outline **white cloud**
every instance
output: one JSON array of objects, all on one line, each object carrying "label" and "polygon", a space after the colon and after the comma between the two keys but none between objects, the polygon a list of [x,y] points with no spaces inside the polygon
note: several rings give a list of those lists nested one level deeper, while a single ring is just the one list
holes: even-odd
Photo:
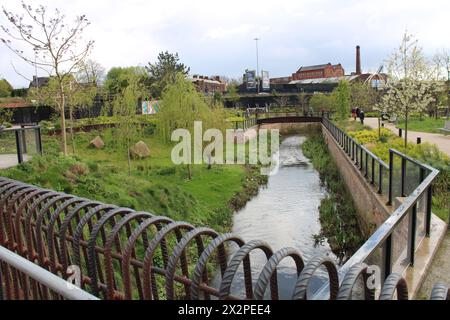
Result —
[{"label": "white cloud", "polygon": [[[85,13],[92,23],[85,34],[96,41],[93,57],[107,68],[123,65],[143,65],[154,59],[161,50],[178,51],[182,60],[191,67],[192,72],[204,74],[221,74],[238,77],[245,68],[255,66],[255,47],[253,38],[260,37],[260,66],[276,76],[289,75],[301,65],[314,64],[326,62],[342,63],[348,73],[354,70],[354,47],[359,43],[362,47],[363,68],[375,70],[398,44],[405,28],[417,36],[427,53],[431,54],[441,47],[450,47],[446,35],[450,27],[450,21],[447,16],[450,11],[450,3],[446,0],[413,1],[371,0],[286,0],[280,1],[248,0],[231,0],[224,2],[205,0],[192,1],[158,0],[74,0],[70,1],[50,0],[39,1],[50,7],[56,6],[69,15]],[[0,75],[6,77],[17,87],[27,82],[17,76],[11,68],[12,54],[2,45],[0,51]],[[20,8],[18,0],[7,0],[3,4],[8,8],[17,12]],[[16,61],[15,65],[29,74],[34,71]],[[3,16],[0,23],[5,23]]]}]

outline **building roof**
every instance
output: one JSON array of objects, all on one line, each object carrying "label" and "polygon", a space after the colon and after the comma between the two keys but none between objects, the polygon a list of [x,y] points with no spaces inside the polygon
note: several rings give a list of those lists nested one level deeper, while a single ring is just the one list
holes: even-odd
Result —
[{"label": "building roof", "polygon": [[304,66],[300,67],[300,69],[296,72],[309,71],[316,70],[320,70],[330,66],[334,68],[342,66],[340,65],[342,64],[337,64],[333,65],[330,63],[326,64],[324,64],[309,66]]},{"label": "building roof", "polygon": [[33,104],[32,104],[28,102],[15,102],[13,103],[0,103],[0,109],[11,109],[22,108],[33,107]]},{"label": "building roof", "polygon": [[339,81],[343,80],[352,81],[357,78],[358,78],[358,75],[349,75],[351,76],[346,75],[348,76],[339,77],[319,78],[312,79],[296,80],[289,82],[289,84],[328,84],[339,83]]}]

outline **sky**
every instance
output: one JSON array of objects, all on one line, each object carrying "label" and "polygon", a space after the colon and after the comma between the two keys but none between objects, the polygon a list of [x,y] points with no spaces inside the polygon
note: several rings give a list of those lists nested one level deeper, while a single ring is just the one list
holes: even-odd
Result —
[{"label": "sky", "polygon": [[[450,0],[409,1],[397,0],[290,0],[273,1],[259,0],[195,1],[155,0],[26,0],[33,5],[40,3],[51,9],[58,8],[70,18],[84,13],[92,24],[84,32],[84,40],[95,40],[95,45],[91,57],[108,69],[115,66],[142,66],[155,61],[160,51],[178,52],[181,61],[190,67],[192,74],[219,75],[235,78],[242,76],[245,69],[256,69],[256,48],[254,38],[259,37],[259,69],[268,70],[271,77],[289,76],[301,66],[328,63],[341,63],[348,74],[355,70],[355,46],[360,44],[363,71],[375,71],[399,44],[403,34],[406,29],[416,37],[427,55],[432,56],[436,51],[444,49],[450,50],[450,39],[447,34],[450,29]],[[32,77],[34,69],[21,61],[1,43],[0,46],[0,78],[5,78],[15,87],[28,86],[28,81],[16,73],[15,68],[19,73]],[[0,5],[13,12],[22,12],[20,0],[2,0]],[[0,24],[7,26],[8,22],[1,12]]]}]

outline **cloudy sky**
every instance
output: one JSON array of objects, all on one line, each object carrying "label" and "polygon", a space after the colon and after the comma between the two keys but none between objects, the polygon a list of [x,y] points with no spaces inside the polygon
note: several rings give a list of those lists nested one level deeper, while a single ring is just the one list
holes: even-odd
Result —
[{"label": "cloudy sky", "polygon": [[[418,38],[426,53],[430,55],[443,48],[450,49],[448,33],[450,29],[450,0],[409,1],[397,0],[284,0],[277,1],[229,0],[224,1],[204,0],[189,1],[163,0],[33,0],[32,3],[41,3],[51,8],[57,7],[69,17],[78,14],[86,14],[91,23],[85,33],[85,38],[95,40],[95,47],[91,57],[108,69],[114,66],[146,65],[148,61],[154,61],[158,53],[163,50],[178,52],[182,61],[190,67],[192,73],[210,75],[215,74],[237,77],[241,76],[245,68],[256,68],[255,37],[259,37],[260,68],[269,71],[271,77],[289,75],[303,65],[327,63],[342,63],[347,73],[354,71],[354,51],[357,44],[361,45],[363,70],[376,70],[398,44],[406,28]],[[17,75],[13,69],[12,63],[20,73],[33,74],[33,69],[23,64],[4,46],[0,46],[0,77],[6,78],[16,87],[27,85],[27,81]],[[20,0],[1,0],[2,5],[8,10],[20,12]],[[0,21],[2,25],[7,23],[2,14]]]}]

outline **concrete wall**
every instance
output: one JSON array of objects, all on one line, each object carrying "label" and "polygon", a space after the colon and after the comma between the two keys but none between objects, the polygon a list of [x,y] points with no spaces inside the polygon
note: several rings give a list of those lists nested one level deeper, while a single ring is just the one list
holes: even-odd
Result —
[{"label": "concrete wall", "polygon": [[326,129],[326,128],[322,126],[322,133],[331,155],[332,155],[349,190],[352,195],[358,215],[358,219],[361,230],[365,236],[370,236],[390,215],[390,211],[386,205],[387,199],[377,194],[375,188],[371,185],[366,180],[343,150],[337,143]]}]

